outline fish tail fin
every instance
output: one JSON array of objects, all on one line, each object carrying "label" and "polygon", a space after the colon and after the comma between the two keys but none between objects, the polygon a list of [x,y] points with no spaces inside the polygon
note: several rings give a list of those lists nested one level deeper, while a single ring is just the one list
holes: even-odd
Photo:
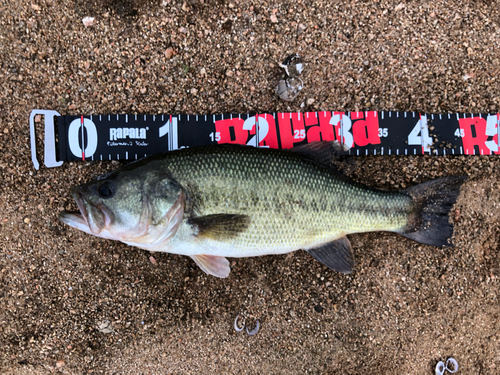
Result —
[{"label": "fish tail fin", "polygon": [[426,182],[405,190],[413,199],[415,208],[410,218],[409,224],[405,231],[401,234],[405,237],[420,243],[439,247],[444,246],[452,246],[450,240],[453,234],[453,225],[450,221],[449,214],[457,200],[462,184],[467,180],[467,176],[456,176],[442,178]]}]

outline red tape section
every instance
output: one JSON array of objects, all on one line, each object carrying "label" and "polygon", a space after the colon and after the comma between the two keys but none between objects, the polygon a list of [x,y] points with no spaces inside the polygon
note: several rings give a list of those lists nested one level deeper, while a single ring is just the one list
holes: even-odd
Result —
[{"label": "red tape section", "polygon": [[424,154],[441,155],[499,155],[500,114],[421,114],[413,112],[378,112],[374,111],[356,112],[323,112],[214,115],[116,115],[58,116],[59,159],[64,161],[81,160],[132,160],[153,154],[188,147],[226,143],[285,149],[316,141],[338,141],[350,147],[346,154],[355,155],[420,155]]}]

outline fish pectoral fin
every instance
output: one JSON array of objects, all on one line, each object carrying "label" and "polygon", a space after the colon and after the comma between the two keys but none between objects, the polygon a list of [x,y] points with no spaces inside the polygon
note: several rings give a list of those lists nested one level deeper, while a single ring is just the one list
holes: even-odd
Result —
[{"label": "fish pectoral fin", "polygon": [[307,252],[315,258],[315,259],[329,268],[345,274],[351,273],[355,264],[351,243],[346,237],[342,237],[342,238],[326,244],[318,248],[307,250]]},{"label": "fish pectoral fin", "polygon": [[229,276],[230,270],[229,261],[225,257],[208,255],[200,254],[202,255],[196,255],[190,256],[200,268],[206,273],[220,278],[225,278]]},{"label": "fish pectoral fin", "polygon": [[209,238],[215,240],[219,240],[221,241],[233,238],[247,229],[250,223],[250,217],[246,215],[230,214],[215,214],[213,215],[202,216],[188,219],[188,224],[195,226],[198,230],[197,236]]}]

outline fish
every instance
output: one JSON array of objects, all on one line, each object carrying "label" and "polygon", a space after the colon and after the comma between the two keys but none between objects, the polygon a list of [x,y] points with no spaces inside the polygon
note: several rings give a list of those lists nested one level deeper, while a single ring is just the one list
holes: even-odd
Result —
[{"label": "fish", "polygon": [[181,149],[143,158],[72,189],[72,193],[80,212],[61,212],[60,219],[63,223],[89,234],[107,239],[116,240],[145,250],[190,256],[205,273],[222,278],[228,277],[230,273],[229,257],[237,258],[287,253],[302,249],[330,269],[344,273],[351,273],[355,265],[353,250],[347,235],[357,233],[380,231],[393,232],[420,243],[437,247],[452,246],[453,224],[449,216],[467,176],[451,176],[429,181],[404,190],[392,191],[379,190],[353,181],[345,176],[335,164],[340,158],[342,147],[339,143],[322,141],[311,143],[288,150],[260,148],[227,144]]}]

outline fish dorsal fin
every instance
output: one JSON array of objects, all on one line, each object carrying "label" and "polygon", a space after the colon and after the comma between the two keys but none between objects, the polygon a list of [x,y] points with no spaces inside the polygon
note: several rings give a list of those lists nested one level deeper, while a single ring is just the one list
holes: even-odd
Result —
[{"label": "fish dorsal fin", "polygon": [[337,141],[319,141],[306,144],[290,149],[290,151],[306,155],[320,161],[326,161],[330,159],[337,159],[341,156],[344,151],[348,151],[349,149],[346,145],[342,145]]},{"label": "fish dorsal fin", "polygon": [[355,264],[352,247],[349,241],[346,237],[342,237],[342,238],[326,244],[314,249],[307,250],[307,252],[315,258],[315,259],[329,268],[345,274],[351,273]]},{"label": "fish dorsal fin", "polygon": [[200,254],[202,255],[196,255],[190,256],[200,268],[206,273],[220,278],[225,278],[229,276],[230,270],[229,261],[225,257]]},{"label": "fish dorsal fin", "polygon": [[231,239],[235,237],[246,230],[250,223],[250,217],[246,215],[232,214],[215,214],[211,215],[196,217],[188,219],[188,224],[195,226],[198,230],[197,236],[209,238],[215,240],[222,240],[220,241]]}]

